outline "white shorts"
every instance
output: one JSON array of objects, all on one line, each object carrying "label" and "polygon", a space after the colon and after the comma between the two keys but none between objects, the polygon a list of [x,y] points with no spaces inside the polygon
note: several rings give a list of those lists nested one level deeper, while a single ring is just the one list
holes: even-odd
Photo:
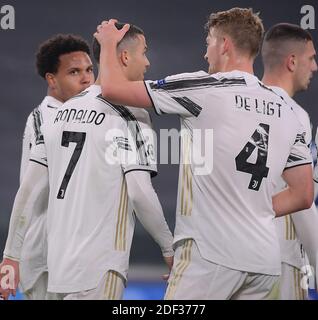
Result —
[{"label": "white shorts", "polygon": [[46,300],[47,295],[48,281],[48,272],[43,272],[35,283],[32,288],[24,292],[24,299],[27,300]]},{"label": "white shorts", "polygon": [[280,300],[308,300],[308,294],[307,283],[306,278],[303,272],[297,268],[286,263],[282,263],[282,274],[280,278]]},{"label": "white shorts", "polygon": [[63,293],[48,293],[47,299],[50,300],[121,300],[123,296],[125,285],[125,279],[118,273],[114,271],[110,270],[104,276],[96,288],[91,290],[80,292],[67,294]]},{"label": "white shorts", "polygon": [[230,299],[237,300],[244,300],[279,299],[279,276],[250,273],[227,268],[213,263],[202,258],[194,240],[189,239],[180,242],[176,250],[175,255],[173,268],[168,282],[168,286],[165,297],[166,300],[226,300]]}]

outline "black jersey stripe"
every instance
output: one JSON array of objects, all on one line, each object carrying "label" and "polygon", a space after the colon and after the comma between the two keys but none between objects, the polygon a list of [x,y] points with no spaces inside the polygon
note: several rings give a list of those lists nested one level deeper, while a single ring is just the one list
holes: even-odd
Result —
[{"label": "black jersey stripe", "polygon": [[118,147],[125,150],[130,151],[132,151],[132,149],[130,145],[129,144],[125,144],[120,142],[118,142]]},{"label": "black jersey stripe", "polygon": [[36,160],[32,159],[29,160],[29,161],[39,164],[43,166],[48,167],[47,164],[45,164]]},{"label": "black jersey stripe", "polygon": [[263,83],[259,81],[258,83],[260,86],[262,88],[273,93],[280,98],[287,104],[287,103],[284,98],[284,97],[278,94],[272,89],[267,86]]},{"label": "black jersey stripe", "polygon": [[96,98],[110,107],[116,112],[127,122],[128,128],[131,132],[132,136],[135,140],[137,153],[139,157],[140,165],[142,165],[149,166],[150,164],[148,160],[148,154],[146,148],[146,141],[142,133],[142,131],[138,121],[136,118],[126,107],[112,104],[108,101],[104,99],[102,95],[98,95]]},{"label": "black jersey stripe", "polygon": [[33,125],[35,136],[35,141],[36,145],[43,144],[44,142],[43,134],[42,134],[41,130],[41,126],[43,122],[42,115],[40,110],[39,107],[37,108],[35,108],[32,113],[33,119]]},{"label": "black jersey stripe", "polygon": [[301,161],[306,160],[306,158],[298,155],[292,154],[291,153],[287,161],[289,163],[297,162]]},{"label": "black jersey stripe", "polygon": [[54,107],[54,106],[47,105],[47,108],[54,109],[58,109],[58,107]]},{"label": "black jersey stripe", "polygon": [[199,116],[202,110],[202,108],[190,99],[186,97],[172,97],[172,98],[187,110],[194,116],[197,117]]},{"label": "black jersey stripe", "polygon": [[157,171],[151,170],[153,169],[141,168],[134,168],[136,169],[131,169],[125,172],[124,175],[125,175],[131,172],[140,171],[149,172],[151,176],[151,178],[153,178],[157,176],[158,175]]},{"label": "black jersey stripe", "polygon": [[151,89],[156,90],[162,89],[166,91],[185,90],[190,90],[202,88],[215,87],[221,87],[242,86],[246,86],[246,82],[243,77],[233,78],[223,78],[217,79],[210,76],[205,78],[185,79],[178,80],[172,81],[161,81],[154,83],[150,84]]},{"label": "black jersey stripe", "polygon": [[[288,170],[289,169],[301,166],[307,165],[311,165],[313,163],[309,162],[305,162],[307,163],[294,164],[296,165],[290,166],[285,168],[284,171]],[[314,179],[313,179],[314,181],[316,180]]]}]

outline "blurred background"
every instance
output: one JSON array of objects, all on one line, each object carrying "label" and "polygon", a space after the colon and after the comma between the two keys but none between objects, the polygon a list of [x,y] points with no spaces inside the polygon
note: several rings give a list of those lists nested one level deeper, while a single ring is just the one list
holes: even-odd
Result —
[{"label": "blurred background", "polygon": [[[0,186],[0,252],[2,254],[7,233],[11,208],[18,185],[22,137],[27,116],[42,100],[46,93],[46,84],[36,73],[34,56],[39,44],[53,35],[59,33],[72,33],[81,35],[91,43],[92,35],[101,21],[110,18],[116,18],[121,21],[133,23],[141,27],[145,32],[149,50],[147,56],[152,64],[145,78],[156,80],[175,73],[207,70],[207,64],[204,60],[206,35],[203,28],[209,14],[221,10],[226,10],[236,6],[243,7],[250,7],[259,12],[267,29],[275,23],[284,22],[299,24],[302,18],[301,9],[305,4],[315,6],[317,18],[318,8],[317,0],[304,1],[294,0],[270,0],[266,1],[256,0],[225,1],[207,0],[186,1],[176,0],[149,1],[143,0],[92,0],[88,1],[78,0],[32,0],[24,1],[0,0],[0,7],[7,4],[15,7],[16,30],[0,30],[0,143],[1,147]],[[137,224],[131,255],[131,267],[129,277],[131,284],[126,293],[126,298],[161,299],[165,285],[160,276],[167,271],[162,261],[159,248],[141,226]],[[174,229],[174,217],[176,205],[178,169],[178,165],[159,165],[159,174],[153,181],[170,227]],[[315,135],[318,119],[318,75],[315,76],[308,91],[299,95],[295,98],[310,114]],[[179,120],[172,116],[160,118],[153,114],[153,120],[156,131],[163,129],[179,128]],[[262,64],[258,57],[255,68],[256,75],[262,76]],[[311,30],[316,46],[318,46],[318,30]],[[149,284],[153,290],[149,291]],[[143,293],[150,292],[150,296]]]}]

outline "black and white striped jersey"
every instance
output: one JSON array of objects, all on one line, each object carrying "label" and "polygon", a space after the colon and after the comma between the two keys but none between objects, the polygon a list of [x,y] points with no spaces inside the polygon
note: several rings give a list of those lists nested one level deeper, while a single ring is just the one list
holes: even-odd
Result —
[{"label": "black and white striped jersey", "polygon": [[22,157],[21,161],[20,176],[20,182],[21,182],[26,171],[26,169],[30,159],[30,153],[33,146],[40,143],[43,143],[43,136],[41,132],[41,128],[42,124],[55,115],[56,111],[63,103],[59,101],[51,96],[46,96],[39,106],[32,111],[28,117],[25,128],[23,138]]},{"label": "black and white striped jersey", "polygon": [[181,116],[182,130],[182,151],[180,168],[175,242],[191,237],[197,242],[200,252],[205,259],[230,268],[250,272],[268,274],[280,274],[280,261],[279,244],[275,228],[272,204],[273,186],[281,177],[282,172],[286,169],[295,166],[311,163],[311,156],[304,139],[302,126],[290,106],[278,95],[252,75],[244,72],[235,71],[211,75],[201,72],[176,75],[157,81],[146,81],[146,86],[157,114],[177,114]]},{"label": "black and white striped jersey", "polygon": [[[29,228],[26,234],[21,255],[20,269],[21,287],[25,291],[30,290],[43,272],[47,272],[47,252],[46,229],[47,197],[43,197],[41,201],[37,201],[34,206],[33,217]],[[43,143],[43,136],[41,132],[41,127],[44,122],[48,122],[55,114],[56,110],[63,104],[51,96],[46,96],[39,106],[32,111],[27,120],[23,138],[22,154],[20,174],[20,181],[22,181],[30,160],[30,156],[32,148],[37,145]]]},{"label": "black and white striped jersey", "polygon": [[[310,248],[315,248],[318,244],[310,239],[316,238],[311,235],[315,234],[318,227],[318,212],[314,203],[312,207],[304,212],[289,215],[275,219],[276,227],[280,242],[281,254],[281,261],[299,269],[300,269],[306,264],[304,256],[305,254],[300,241],[299,236],[304,239],[305,248],[307,247],[314,252],[318,252],[318,248],[313,250]],[[290,97],[284,89],[274,86],[269,87],[282,97],[292,108],[299,120],[302,124],[304,129],[303,137],[307,145],[310,146],[312,139],[312,132],[310,120],[308,113]],[[282,178],[278,184],[274,186],[276,191],[278,192],[287,186],[285,182]],[[309,264],[316,265],[316,261],[311,261]]]},{"label": "black and white striped jersey", "polygon": [[154,148],[153,134],[149,114],[143,109],[124,107],[110,104],[101,97],[101,87],[94,85],[79,95],[69,100],[58,110],[50,123],[42,127],[45,143],[40,145],[32,152],[31,159],[48,166],[50,186],[50,198],[48,212],[48,266],[50,271],[49,280],[49,290],[53,292],[78,292],[95,288],[106,270],[114,270],[126,277],[128,268],[129,256],[135,221],[135,216],[129,202],[124,174],[134,170],[143,170],[155,174],[157,169]]}]

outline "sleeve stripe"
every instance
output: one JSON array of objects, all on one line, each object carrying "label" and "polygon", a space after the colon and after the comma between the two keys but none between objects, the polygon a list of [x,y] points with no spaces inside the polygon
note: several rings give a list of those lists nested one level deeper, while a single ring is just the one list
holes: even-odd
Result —
[{"label": "sleeve stripe", "polygon": [[283,170],[285,171],[289,169],[294,168],[299,166],[308,165],[312,165],[312,162],[306,162],[308,163],[303,163],[292,166],[287,167]]},{"label": "sleeve stripe", "polygon": [[202,107],[201,107],[187,97],[172,97],[172,99],[173,99],[182,106],[194,116],[197,117],[199,116],[202,110]]},{"label": "sleeve stripe", "polygon": [[40,162],[33,159],[30,159],[31,162],[35,162],[35,163],[39,164],[48,168],[49,167],[45,164]]},{"label": "sleeve stripe", "polygon": [[157,115],[161,115],[161,113],[160,109],[157,109],[157,107],[154,102],[151,95],[150,94],[147,86],[145,81],[144,80],[144,84],[148,95],[152,103],[154,110],[155,111]]},{"label": "sleeve stripe", "polygon": [[44,139],[42,134],[41,132],[42,118],[41,112],[38,107],[32,112],[33,118],[33,125],[35,136],[35,141],[36,145],[43,143],[44,143]]},{"label": "sleeve stripe", "polygon": [[222,87],[243,86],[247,86],[245,79],[241,77],[235,78],[224,78],[218,79],[208,76],[208,77],[192,79],[184,79],[173,81],[158,81],[155,83],[150,84],[151,89],[156,90],[163,89],[161,90],[169,91],[184,90],[182,91],[189,90],[211,87]]},{"label": "sleeve stripe", "polygon": [[157,174],[157,171],[149,169],[131,169],[129,170],[125,172],[124,171],[124,175],[125,175],[131,172],[136,171],[143,171],[148,172],[150,173],[152,178],[157,176],[158,172]]},{"label": "sleeve stripe", "polygon": [[291,163],[301,161],[306,160],[306,158],[298,155],[292,154],[290,154],[289,159],[288,157],[287,163]]}]

